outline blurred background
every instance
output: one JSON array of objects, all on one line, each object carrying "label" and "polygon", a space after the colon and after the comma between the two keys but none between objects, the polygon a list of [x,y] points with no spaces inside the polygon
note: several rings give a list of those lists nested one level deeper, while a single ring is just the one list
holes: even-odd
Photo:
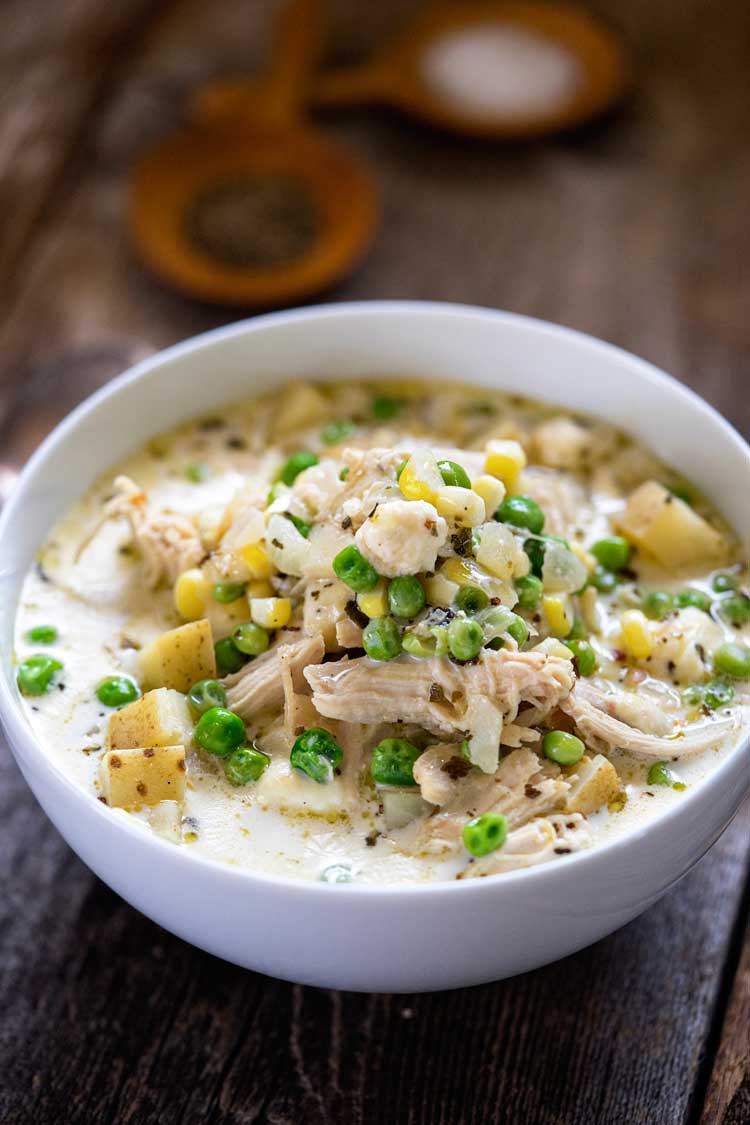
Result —
[{"label": "blurred background", "polygon": [[[3,753],[0,758],[0,883],[3,887],[0,1062],[0,1119],[10,1121],[294,1121],[375,1121],[653,1122],[750,1121],[747,1021],[750,1017],[750,970],[746,932],[750,812],[747,808],[695,872],[638,921],[598,946],[536,974],[469,992],[406,998],[331,995],[243,974],[163,934],[101,886],[62,844]],[[609,27],[632,59],[632,88],[610,113],[571,132],[506,144],[472,141],[380,108],[330,109],[311,118],[365,163],[380,194],[380,218],[369,253],[353,272],[319,299],[421,298],[483,304],[550,319],[595,334],[644,356],[696,388],[746,434],[750,433],[750,3],[740,0],[584,0],[582,7]],[[183,124],[190,96],[206,81],[257,73],[268,62],[279,3],[270,0],[4,0],[0,57],[0,494],[46,431],[84,395],[158,348],[246,314],[241,309],[182,296],[143,266],[127,232],[129,185],[138,159]],[[427,0],[330,0],[321,68],[370,60],[427,5]]]}]

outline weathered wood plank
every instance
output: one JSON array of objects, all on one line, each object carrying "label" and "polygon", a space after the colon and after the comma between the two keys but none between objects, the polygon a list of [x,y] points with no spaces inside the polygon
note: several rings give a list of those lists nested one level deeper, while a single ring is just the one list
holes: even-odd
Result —
[{"label": "weathered wood plank", "polygon": [[[701,1119],[703,1125],[741,1125],[750,1120],[750,927],[744,927],[738,935],[740,946],[740,961],[732,985],[725,1017],[721,1029],[721,1039],[712,1070]],[[742,922],[747,920],[747,900],[742,913]]]}]

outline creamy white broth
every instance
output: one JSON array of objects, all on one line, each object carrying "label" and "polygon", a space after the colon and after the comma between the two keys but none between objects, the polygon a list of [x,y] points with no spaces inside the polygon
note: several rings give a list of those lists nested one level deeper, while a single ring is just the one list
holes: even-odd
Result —
[{"label": "creamy white broth", "polygon": [[[82,552],[80,546],[97,525],[114,478],[123,473],[145,490],[150,507],[192,515],[228,504],[250,474],[274,479],[279,466],[294,449],[311,448],[329,454],[318,438],[327,418],[367,419],[372,386],[328,387],[328,414],[268,444],[266,432],[279,408],[275,395],[241,405],[163,436],[105,475],[53,530],[25,584],[17,621],[16,650],[19,662],[33,652],[49,652],[65,665],[47,693],[25,699],[31,723],[47,753],[83,788],[101,797],[100,766],[105,750],[110,710],[99,702],[94,691],[104,677],[125,673],[138,681],[140,652],[151,640],[181,624],[170,587],[147,590],[128,526],[117,519],[102,525]],[[187,749],[187,786],[184,803],[111,811],[206,857],[268,872],[308,878],[335,878],[338,867],[363,882],[401,882],[454,878],[472,858],[460,846],[434,854],[410,851],[408,830],[388,831],[381,812],[382,791],[364,783],[359,808],[346,816],[326,808],[325,787],[299,774],[276,746],[267,774],[257,783],[235,788],[227,782],[217,760],[194,745]],[[504,440],[523,439],[544,419],[560,416],[560,410],[465,387],[426,390],[421,384],[388,384],[386,390],[408,403],[397,418],[386,422],[363,421],[344,444],[411,450],[418,444],[442,452],[468,449],[481,462],[486,434],[501,432]],[[610,517],[621,509],[631,483],[611,489],[608,466],[626,455],[632,463],[633,487],[653,475],[673,486],[683,483],[628,439],[603,428],[609,451],[593,468],[566,474],[584,489],[569,538],[584,546],[612,532]],[[622,797],[586,817],[592,845],[626,833],[684,800],[685,792],[645,781],[651,761],[615,750],[608,754],[622,781]],[[685,715],[684,687],[650,675],[638,662],[613,658],[618,615],[607,613],[608,599],[602,596],[603,631],[590,637],[604,678],[631,690],[650,691],[676,721]],[[624,589],[634,606],[641,591],[700,589],[712,596],[713,567],[669,573],[638,551],[635,579],[621,583],[616,596],[619,613]],[[744,726],[710,749],[674,762],[674,773],[688,788],[702,784],[748,725],[747,687],[737,680],[733,708]],[[263,798],[270,781],[282,774],[292,802],[285,813]],[[46,648],[27,642],[29,628],[52,623],[60,632],[56,643]],[[730,533],[693,488],[694,504],[731,541]],[[724,639],[748,642],[750,626],[738,629],[720,622]],[[739,569],[741,559],[733,541],[721,573]],[[186,479],[186,466],[207,469],[199,483]],[[263,746],[264,728],[248,721],[248,732]],[[426,746],[440,740],[433,734],[423,740]]]}]

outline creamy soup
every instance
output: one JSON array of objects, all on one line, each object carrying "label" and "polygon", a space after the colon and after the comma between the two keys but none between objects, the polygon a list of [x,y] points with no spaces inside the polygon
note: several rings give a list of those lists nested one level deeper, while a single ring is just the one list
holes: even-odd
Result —
[{"label": "creamy soup", "polygon": [[261,871],[330,881],[395,882],[477,877],[565,859],[663,814],[702,783],[747,729],[750,695],[750,602],[747,571],[737,539],[696,487],[665,467],[657,455],[605,423],[483,388],[391,382],[295,386],[203,417],[157,438],[98,481],[52,531],[24,585],[16,632],[17,678],[31,724],[47,754],[116,816],[203,856]]}]

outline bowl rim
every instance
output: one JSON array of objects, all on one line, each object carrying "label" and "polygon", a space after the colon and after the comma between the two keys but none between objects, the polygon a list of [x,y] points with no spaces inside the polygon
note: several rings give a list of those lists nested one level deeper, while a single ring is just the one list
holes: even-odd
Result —
[{"label": "bowl rim", "polygon": [[[167,363],[236,336],[249,335],[275,325],[332,318],[426,315],[438,318],[470,315],[559,339],[571,339],[594,355],[605,355],[630,368],[637,369],[649,384],[667,384],[672,392],[710,416],[750,465],[750,446],[718,410],[678,379],[625,349],[584,332],[543,319],[489,307],[450,302],[410,300],[368,300],[322,304],[261,314],[214,328],[157,351],[127,369],[84,399],[53,428],[27,461],[0,516],[0,541],[8,534],[20,512],[22,494],[50,453],[66,440],[82,420],[101,404]],[[582,877],[587,870],[630,843],[640,841],[658,827],[666,829],[723,786],[725,773],[750,746],[750,729],[721,759],[716,770],[680,796],[680,802],[622,835],[565,857],[564,866],[541,864],[476,879],[439,879],[417,882],[335,884],[338,898],[381,898],[480,893],[479,887],[503,888],[536,883],[557,874],[578,872]],[[110,829],[162,853],[166,861],[178,864],[197,865],[224,878],[313,896],[330,894],[327,883],[319,879],[276,874],[234,864],[181,848],[126,817],[112,817],[112,811],[79,785],[44,750],[27,719],[14,682],[0,670],[0,714],[14,757],[16,742],[21,743],[29,757],[54,776],[74,801]],[[19,604],[15,599],[12,609],[14,619]],[[0,591],[0,602],[7,596]]]}]

